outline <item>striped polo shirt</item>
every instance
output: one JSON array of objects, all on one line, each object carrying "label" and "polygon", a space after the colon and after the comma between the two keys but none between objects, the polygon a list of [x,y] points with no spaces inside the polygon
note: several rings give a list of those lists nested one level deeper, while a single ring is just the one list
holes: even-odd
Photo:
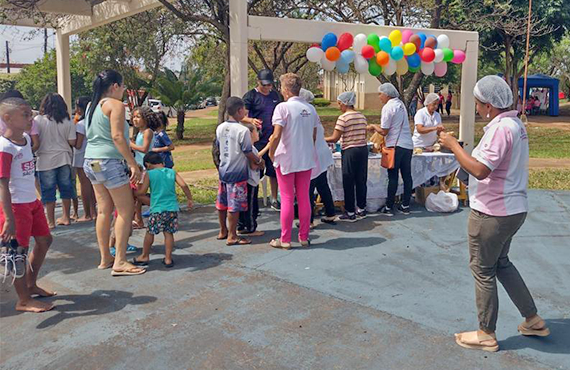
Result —
[{"label": "striped polo shirt", "polygon": [[367,144],[367,119],[362,113],[355,111],[348,111],[341,115],[337,120],[335,127],[335,130],[341,131],[341,149],[344,150],[351,148],[366,146]]}]

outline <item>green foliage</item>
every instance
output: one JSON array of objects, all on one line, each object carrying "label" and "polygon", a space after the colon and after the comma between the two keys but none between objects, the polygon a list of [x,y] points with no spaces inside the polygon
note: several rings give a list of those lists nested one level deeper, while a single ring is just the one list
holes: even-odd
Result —
[{"label": "green foliage", "polygon": [[1,75],[0,76],[0,94],[6,92],[6,91],[14,89],[15,86],[17,81],[16,79],[16,75],[10,74],[3,74]]},{"label": "green foliage", "polygon": [[[32,106],[33,108],[38,109],[42,99],[47,93],[57,92],[57,84],[56,61],[55,50],[51,50],[43,58],[36,61],[33,65],[25,67],[20,73],[17,78],[16,88],[20,91]],[[72,91],[72,100],[80,96],[87,95],[91,95],[91,84],[93,78],[81,61],[78,55],[72,55],[70,62]]]},{"label": "green foliage", "polygon": [[313,102],[313,106],[314,105],[317,107],[328,107],[331,103],[328,99],[322,98],[315,98]]}]

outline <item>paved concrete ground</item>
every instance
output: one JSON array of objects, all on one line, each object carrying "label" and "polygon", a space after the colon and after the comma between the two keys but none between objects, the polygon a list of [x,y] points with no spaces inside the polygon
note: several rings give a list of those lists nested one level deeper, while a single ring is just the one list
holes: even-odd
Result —
[{"label": "paved concrete ground", "polygon": [[[501,308],[497,334],[502,351],[493,354],[462,349],[453,342],[453,332],[476,328],[473,283],[467,264],[466,222],[468,209],[449,215],[434,215],[416,208],[411,216],[386,219],[379,215],[354,224],[322,225],[312,234],[313,246],[310,250],[274,251],[265,243],[278,235],[277,213],[268,210],[261,216],[261,228],[269,232],[252,246],[228,247],[215,239],[217,231],[216,215],[210,207],[182,216],[182,230],[177,236],[176,267],[168,271],[160,265],[162,246],[158,246],[148,272],[140,277],[112,278],[109,271],[97,271],[98,255],[93,227],[85,224],[57,229],[54,244],[43,269],[41,283],[58,291],[56,310],[43,314],[22,314],[14,311],[14,294],[3,292],[1,306],[1,340],[0,369],[377,369],[570,369],[570,192],[530,192],[530,215],[513,244],[511,257],[522,274],[553,334],[547,338],[527,338],[517,335],[516,327],[521,318],[501,287],[500,294]],[[138,230],[130,242],[140,246],[143,232]]]}]

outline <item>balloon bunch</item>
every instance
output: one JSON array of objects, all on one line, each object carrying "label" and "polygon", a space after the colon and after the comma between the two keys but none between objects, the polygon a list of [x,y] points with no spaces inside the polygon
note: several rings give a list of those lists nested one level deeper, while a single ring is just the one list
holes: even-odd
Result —
[{"label": "balloon bunch", "polygon": [[327,71],[332,71],[336,68],[339,73],[348,73],[352,62],[357,73],[363,74],[368,72],[375,77],[383,73],[388,76],[395,74],[403,75],[410,71],[414,73],[420,70],[426,75],[435,74],[438,78],[446,75],[448,62],[459,64],[464,62],[466,56],[464,51],[457,49],[453,50],[449,48],[450,39],[445,33],[438,36],[415,33],[409,30],[393,30],[388,37],[380,37],[376,34],[359,34],[353,37],[351,33],[343,33],[339,38],[333,33],[329,33],[324,36],[321,43],[312,45],[306,52],[306,56],[309,61],[320,64]]}]

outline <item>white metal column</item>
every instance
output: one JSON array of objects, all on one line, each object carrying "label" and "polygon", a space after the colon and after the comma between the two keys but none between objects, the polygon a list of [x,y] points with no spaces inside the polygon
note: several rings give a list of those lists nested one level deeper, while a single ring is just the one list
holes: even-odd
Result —
[{"label": "white metal column", "polygon": [[241,97],[247,92],[248,84],[248,27],[247,0],[230,0],[230,65],[231,87],[231,95]]},{"label": "white metal column", "polygon": [[59,28],[56,32],[56,46],[57,68],[57,78],[58,92],[64,99],[71,113],[72,108],[71,78],[70,67],[70,58],[69,35],[63,34]]},{"label": "white metal column", "polygon": [[475,122],[475,100],[473,90],[477,81],[478,55],[478,41],[467,41],[466,46],[466,59],[462,65],[461,82],[460,122],[459,127],[459,139],[464,141],[466,151],[470,153],[474,148]]}]

